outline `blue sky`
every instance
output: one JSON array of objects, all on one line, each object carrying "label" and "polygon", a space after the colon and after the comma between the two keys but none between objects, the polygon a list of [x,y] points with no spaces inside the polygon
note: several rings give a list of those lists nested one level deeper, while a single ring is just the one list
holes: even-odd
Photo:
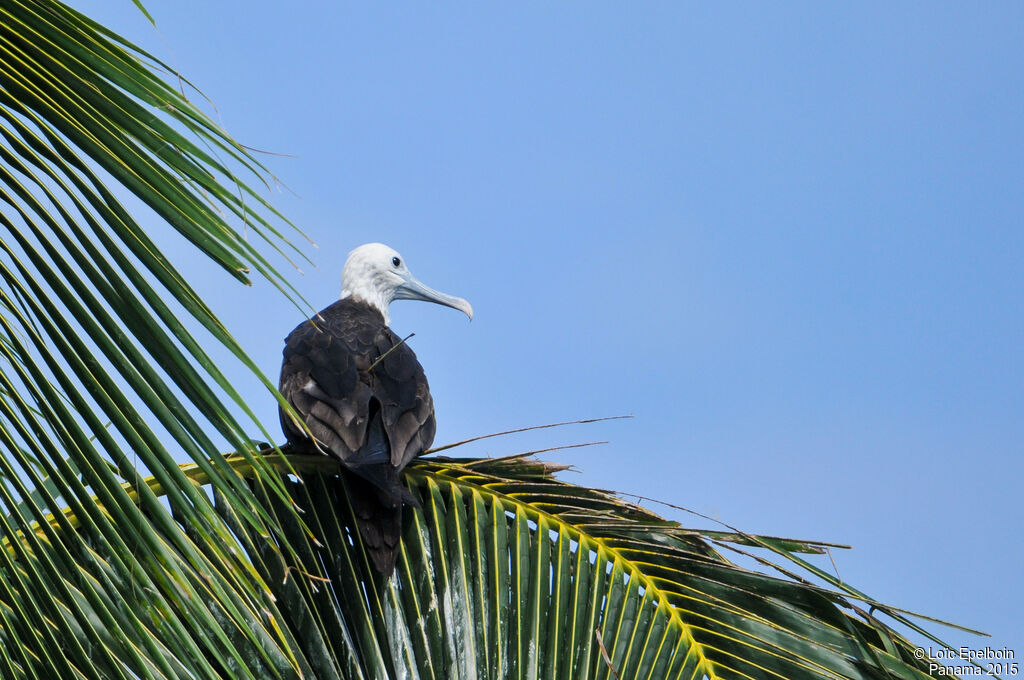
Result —
[{"label": "blue sky", "polygon": [[[991,632],[989,641],[937,628],[954,645],[1012,647],[1024,639],[1021,536],[1024,423],[1024,86],[1024,6],[1017,3],[819,5],[568,3],[518,6],[148,1],[158,32],[126,1],[72,3],[170,62],[204,90],[231,134],[252,147],[294,155],[266,160],[289,189],[272,200],[319,244],[315,268],[292,280],[318,308],[336,299],[346,252],[365,241],[383,241],[403,252],[412,270],[430,286],[470,299],[478,314],[471,324],[453,310],[410,302],[393,306],[393,326],[416,349],[431,381],[439,419],[438,443],[523,425],[626,413],[636,418],[491,442],[466,453],[497,454],[591,440],[610,440],[605,446],[550,454],[581,469],[567,479],[680,503],[753,532],[828,540],[855,546],[834,556],[841,576],[877,599]],[[277,376],[282,339],[302,315],[263,284],[245,290],[178,248],[177,260],[268,374]],[[268,395],[260,414],[277,434],[275,407]]]}]

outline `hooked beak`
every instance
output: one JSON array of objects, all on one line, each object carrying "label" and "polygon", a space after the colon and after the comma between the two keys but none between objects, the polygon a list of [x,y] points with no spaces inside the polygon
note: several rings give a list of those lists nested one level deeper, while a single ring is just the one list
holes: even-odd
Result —
[{"label": "hooked beak", "polygon": [[453,308],[463,312],[472,320],[473,316],[473,308],[467,300],[440,292],[430,288],[410,274],[406,274],[403,278],[403,282],[396,288],[394,298],[402,300],[418,300],[432,302]]}]

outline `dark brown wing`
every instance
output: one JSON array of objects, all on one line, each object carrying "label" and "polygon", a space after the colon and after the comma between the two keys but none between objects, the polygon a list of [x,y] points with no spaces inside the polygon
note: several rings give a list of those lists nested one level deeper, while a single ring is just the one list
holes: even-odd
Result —
[{"label": "dark brown wing", "polygon": [[413,351],[405,343],[395,347],[401,340],[387,327],[379,337],[376,349],[377,357],[391,351],[371,372],[371,391],[381,406],[383,427],[390,445],[390,464],[400,470],[432,444],[436,429],[436,424],[432,399],[424,372]]},{"label": "dark brown wing", "polygon": [[416,502],[401,481],[401,470],[432,443],[436,427],[432,401],[425,375],[413,351],[386,326],[381,313],[364,303],[345,298],[324,309],[315,319],[299,325],[286,339],[279,389],[317,441],[311,442],[303,428],[281,408],[281,425],[289,441],[301,447],[313,446],[338,458],[347,470],[346,481],[359,532],[378,571],[387,576],[393,572],[399,547],[403,502]]},{"label": "dark brown wing", "polygon": [[[426,377],[413,351],[396,336],[385,324],[380,313],[368,304],[346,298],[322,310],[317,318],[299,325],[286,339],[280,384],[280,390],[312,433],[319,447],[336,456],[348,467],[359,473],[360,467],[388,462],[398,472],[432,443],[436,427],[433,406]],[[306,433],[281,409],[281,422],[287,438],[295,444],[310,443]],[[391,352],[369,372],[370,366],[393,348]]]}]

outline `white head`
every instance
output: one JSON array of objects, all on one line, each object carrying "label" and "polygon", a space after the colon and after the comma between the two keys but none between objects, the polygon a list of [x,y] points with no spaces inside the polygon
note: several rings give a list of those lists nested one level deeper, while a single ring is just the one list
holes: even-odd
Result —
[{"label": "white head", "polygon": [[343,270],[341,298],[352,297],[366,302],[380,310],[386,323],[390,323],[388,309],[391,302],[397,299],[421,300],[433,302],[461,310],[472,320],[473,311],[469,301],[436,291],[424,285],[413,276],[407,267],[404,258],[392,248],[380,243],[370,243],[358,247],[350,252]]}]

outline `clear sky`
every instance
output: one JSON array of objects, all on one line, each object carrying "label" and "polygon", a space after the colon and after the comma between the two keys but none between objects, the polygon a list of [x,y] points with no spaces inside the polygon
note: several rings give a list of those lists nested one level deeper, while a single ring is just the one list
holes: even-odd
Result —
[{"label": "clear sky", "polygon": [[[1024,471],[1024,3],[902,4],[581,3],[467,4],[146,0],[159,33],[125,0],[71,2],[166,59],[205,90],[227,129],[246,145],[296,156],[266,160],[291,191],[273,198],[318,244],[317,267],[293,281],[318,308],[336,299],[346,251],[368,240],[392,244],[427,285],[470,299],[478,314],[471,324],[454,310],[407,301],[392,307],[393,326],[416,350],[432,384],[439,421],[437,443],[524,425],[628,412],[634,419],[499,440],[464,452],[486,455],[607,438],[605,446],[549,454],[580,469],[568,480],[674,501],[754,532],[837,541],[855,546],[834,555],[841,577],[880,600],[987,630],[990,641],[936,628],[955,645],[1012,647],[1024,655],[1022,502]],[[277,377],[282,339],[302,315],[263,284],[247,290],[178,250],[178,260],[268,374]],[[252,399],[277,435],[275,405],[252,391]]]}]

